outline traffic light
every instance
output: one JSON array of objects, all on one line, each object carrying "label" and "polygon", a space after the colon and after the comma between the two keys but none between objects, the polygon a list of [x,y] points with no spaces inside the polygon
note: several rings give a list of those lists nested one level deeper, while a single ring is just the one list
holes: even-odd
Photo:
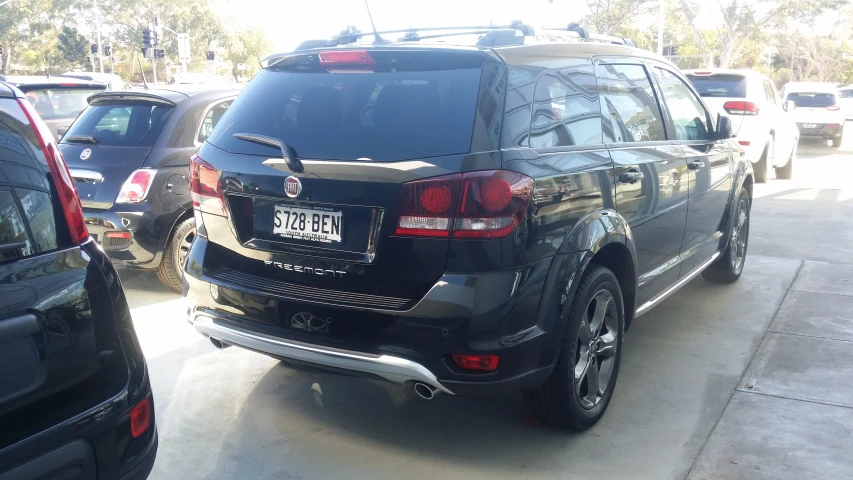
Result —
[{"label": "traffic light", "polygon": [[208,61],[212,61],[215,60],[215,52],[213,51],[207,51],[206,54],[206,58]]},{"label": "traffic light", "polygon": [[112,45],[108,44],[104,46],[104,55],[108,57],[111,57],[112,55],[112,51],[111,46]]},{"label": "traffic light", "polygon": [[97,55],[98,51],[98,44],[94,43],[92,44],[91,45],[91,51],[92,55]]},{"label": "traffic light", "polygon": [[3,55],[3,47],[4,46],[0,45],[0,57],[4,56]]},{"label": "traffic light", "polygon": [[674,56],[678,54],[677,51],[677,46],[672,46],[671,49],[671,55],[673,55]]},{"label": "traffic light", "polygon": [[145,28],[142,32],[143,48],[152,48],[151,30],[147,28]]},{"label": "traffic light", "polygon": [[159,59],[165,58],[164,57],[164,49],[155,49],[154,52],[154,58]]}]

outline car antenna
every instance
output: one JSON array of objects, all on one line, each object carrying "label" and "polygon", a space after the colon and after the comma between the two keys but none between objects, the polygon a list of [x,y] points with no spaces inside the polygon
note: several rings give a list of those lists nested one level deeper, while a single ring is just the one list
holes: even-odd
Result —
[{"label": "car antenna", "polygon": [[365,5],[373,31],[374,35],[374,45],[379,44],[390,43],[390,42],[382,38],[379,33],[377,29],[373,20],[369,5],[367,0],[364,0]]},{"label": "car antenna", "polygon": [[146,80],[143,67],[139,58],[140,57],[136,57],[137,60],[140,68],[140,72],[142,76],[144,88],[146,91],[149,88]]}]

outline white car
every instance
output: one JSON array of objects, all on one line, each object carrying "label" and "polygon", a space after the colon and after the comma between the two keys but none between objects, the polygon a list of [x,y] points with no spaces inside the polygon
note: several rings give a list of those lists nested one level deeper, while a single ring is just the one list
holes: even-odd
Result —
[{"label": "white car", "polygon": [[840,105],[842,109],[845,113],[846,120],[853,120],[853,85],[845,87],[839,88],[839,97]]},{"label": "white car", "polygon": [[125,89],[125,85],[120,76],[114,74],[91,72],[66,72],[61,76],[93,81],[107,85],[107,90],[116,91],[120,91]]},{"label": "white car", "polygon": [[776,178],[791,179],[793,174],[793,161],[796,155],[799,132],[792,115],[786,108],[778,91],[771,81],[761,73],[749,70],[723,69],[705,69],[684,71],[710,110],[730,117],[735,138],[753,165],[756,183],[766,182],[770,176],[770,168],[775,168]]},{"label": "white car", "polygon": [[786,101],[794,104],[793,114],[802,138],[814,138],[830,140],[832,147],[839,147],[842,141],[846,115],[841,106],[838,89],[830,83],[798,82],[793,82],[786,85],[783,89],[783,94]]}]

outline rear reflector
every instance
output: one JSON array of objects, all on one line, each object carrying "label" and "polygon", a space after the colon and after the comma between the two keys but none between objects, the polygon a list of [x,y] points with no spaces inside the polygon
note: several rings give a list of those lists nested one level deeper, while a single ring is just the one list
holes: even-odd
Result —
[{"label": "rear reflector", "polygon": [[151,404],[149,398],[145,398],[135,406],[132,408],[130,416],[131,434],[133,438],[137,438],[144,434],[149,427],[151,422]]},{"label": "rear reflector", "polygon": [[156,174],[156,170],[150,169],[140,169],[131,173],[127,180],[123,184],[117,196],[115,203],[137,203],[141,202],[147,197]]},{"label": "rear reflector", "polygon": [[340,66],[341,65],[376,65],[375,61],[366,50],[341,50],[339,51],[322,51],[318,53],[320,64],[325,66],[332,65]]},{"label": "rear reflector", "polygon": [[837,129],[841,126],[838,124],[827,124],[827,127],[830,129]]},{"label": "rear reflector", "polygon": [[481,355],[465,354],[452,354],[451,356],[455,363],[461,368],[466,370],[481,371],[496,371],[499,365],[499,356],[492,354]]},{"label": "rear reflector", "polygon": [[760,109],[755,103],[746,101],[729,101],[724,104],[723,107],[730,115],[757,115]]},{"label": "rear reflector", "polygon": [[195,208],[205,212],[220,215],[225,215],[224,201],[219,179],[219,174],[217,170],[203,160],[198,155],[194,155],[190,161],[190,186],[194,209]]},{"label": "rear reflector", "polygon": [[109,238],[126,239],[130,239],[132,235],[131,234],[130,232],[107,232],[104,236],[104,237]]},{"label": "rear reflector", "polygon": [[751,144],[751,142],[750,141],[740,140],[738,142],[739,145],[744,146],[750,146]]},{"label": "rear reflector", "polygon": [[826,109],[830,111],[838,111],[841,109],[840,106],[836,105],[830,105],[832,106],[827,106]]},{"label": "rear reflector", "polygon": [[89,237],[83,216],[81,203],[72,178],[61,154],[55,144],[51,133],[28,101],[23,101],[19,99],[18,103],[23,110],[34,132],[47,162],[69,230],[71,241],[75,244],[81,244],[87,241]]},{"label": "rear reflector", "polygon": [[534,181],[529,177],[512,171],[496,170],[451,175],[416,181],[403,184],[398,201],[395,235],[403,236],[478,238],[500,238],[511,234],[522,221],[531,199]]}]

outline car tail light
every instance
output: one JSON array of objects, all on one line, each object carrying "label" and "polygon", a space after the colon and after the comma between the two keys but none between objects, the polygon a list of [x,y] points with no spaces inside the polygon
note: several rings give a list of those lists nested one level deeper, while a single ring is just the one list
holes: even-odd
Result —
[{"label": "car tail light", "polygon": [[133,438],[137,438],[144,434],[149,427],[151,422],[151,403],[149,398],[145,398],[132,408],[130,415],[131,434]]},{"label": "car tail light", "polygon": [[827,124],[827,127],[830,129],[838,129],[840,126],[840,124]]},{"label": "car tail light", "polygon": [[376,65],[375,61],[366,50],[341,50],[339,51],[322,51],[318,53],[320,64],[324,66],[337,65]]},{"label": "car tail light", "polygon": [[746,101],[729,101],[724,104],[723,107],[730,115],[757,115],[760,109],[755,103]]},{"label": "car tail light", "polygon": [[741,140],[739,140],[738,143],[739,145],[744,146],[749,146],[751,145],[751,141]]},{"label": "car tail light", "polygon": [[836,105],[831,105],[826,107],[826,109],[830,111],[837,111],[841,110],[840,106]]},{"label": "car tail light", "polygon": [[107,238],[126,239],[130,239],[133,235],[129,232],[121,232],[116,231],[112,232],[108,232],[104,234],[104,237]]},{"label": "car tail light", "polygon": [[496,371],[499,365],[499,356],[494,354],[487,354],[483,355],[475,354],[452,354],[451,356],[455,363],[461,368],[465,370],[484,371]]},{"label": "car tail light", "polygon": [[191,159],[190,164],[190,182],[191,194],[194,208],[209,213],[220,215],[224,215],[225,211],[222,191],[220,185],[218,171],[195,154]]},{"label": "car tail light", "polygon": [[87,241],[89,236],[84,220],[81,203],[72,178],[62,156],[54,142],[51,133],[28,101],[21,101],[19,98],[18,103],[23,110],[27,119],[30,123],[47,162],[69,230],[71,241],[76,244],[81,244]]},{"label": "car tail light", "polygon": [[463,238],[500,238],[510,235],[522,221],[532,196],[534,181],[530,177],[511,171],[499,170],[464,173],[416,181],[403,184],[398,203],[395,234],[402,236],[448,237]]},{"label": "car tail light", "polygon": [[147,197],[156,174],[156,170],[150,169],[140,169],[131,173],[127,180],[123,184],[117,196],[115,203],[137,203],[141,202]]}]

